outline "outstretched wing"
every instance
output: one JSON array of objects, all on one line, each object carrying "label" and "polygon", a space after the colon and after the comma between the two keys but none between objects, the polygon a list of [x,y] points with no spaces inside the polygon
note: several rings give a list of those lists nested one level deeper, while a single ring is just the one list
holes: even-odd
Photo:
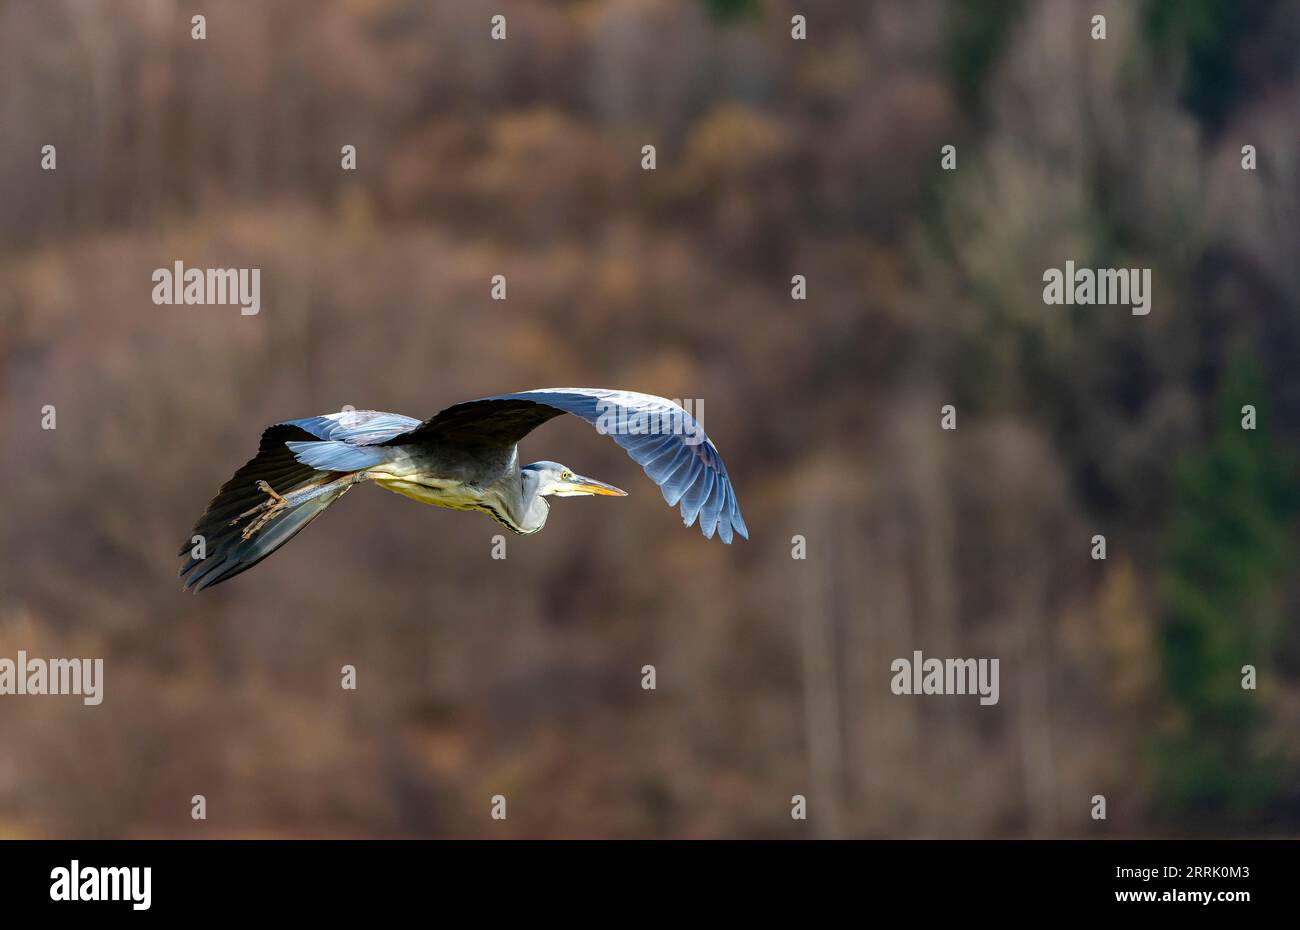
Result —
[{"label": "outstretched wing", "polygon": [[[201,590],[246,571],[286,543],[347,491],[347,486],[293,507],[257,535],[244,540],[239,515],[267,499],[255,482],[265,480],[276,492],[287,493],[333,477],[332,473],[352,471],[378,464],[386,458],[384,449],[375,449],[375,444],[418,426],[418,420],[381,411],[349,411],[283,422],[269,427],[263,434],[258,453],[221,487],[193,528],[191,540],[182,546],[178,555],[187,559],[179,570],[187,589]],[[194,557],[191,544],[196,536],[204,540],[204,558]]]},{"label": "outstretched wing", "polygon": [[[262,479],[278,492],[287,493],[302,488],[323,477],[321,472],[297,460],[288,445],[297,440],[309,438],[309,434],[289,424],[277,424],[264,431],[257,455],[242,467],[223,485],[194,526],[190,540],[181,546],[178,555],[186,559],[180,570],[187,590],[200,590],[233,577],[252,567],[291,539],[342,494],[319,498],[284,515],[263,532],[245,541],[237,517],[267,499],[255,483]],[[203,542],[202,556],[193,555],[192,543],[200,536]]]},{"label": "outstretched wing", "polygon": [[748,539],[748,532],[722,458],[697,421],[679,405],[659,396],[624,391],[583,388],[554,388],[499,395],[454,405],[409,431],[376,444],[385,445],[428,444],[452,447],[482,454],[507,454],[524,436],[543,423],[566,412],[580,417],[617,442],[660,488],[669,506],[678,506],[687,527],[698,521],[706,539],[717,533],[725,543],[732,543],[733,531]]}]

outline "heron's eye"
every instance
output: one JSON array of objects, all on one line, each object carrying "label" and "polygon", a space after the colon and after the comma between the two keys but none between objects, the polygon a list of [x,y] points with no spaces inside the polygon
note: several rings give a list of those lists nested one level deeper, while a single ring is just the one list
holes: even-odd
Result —
[{"label": "heron's eye", "polygon": [[569,471],[564,471],[561,476],[562,480],[569,481],[573,480],[573,473]]}]

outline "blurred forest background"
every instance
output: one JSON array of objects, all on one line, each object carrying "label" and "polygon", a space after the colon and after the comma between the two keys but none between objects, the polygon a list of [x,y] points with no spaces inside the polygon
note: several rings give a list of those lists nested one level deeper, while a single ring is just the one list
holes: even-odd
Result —
[{"label": "blurred forest background", "polygon": [[[795,837],[1295,835],[1300,825],[1300,581],[1296,566],[1300,419],[1300,3],[1192,0],[987,2],[357,0],[250,2],[8,0],[0,4],[0,656],[104,656],[105,703],[89,708],[73,697],[0,697],[0,836]],[[256,570],[199,597],[181,594],[175,552],[216,487],[253,453],[265,424],[356,405],[425,417],[456,400],[569,383],[705,399],[705,424],[727,459],[753,538],[728,548],[686,529],[623,452],[579,422],[556,421],[524,441],[524,461],[553,457],[632,491],[625,501],[558,501],[545,531],[489,558],[496,523],[362,489]],[[892,695],[889,662],[912,654],[1001,658],[1001,703]],[[1065,264],[1153,268],[1153,311],[1043,305],[1042,272]],[[188,266],[262,268],[262,311],[153,305],[151,273],[180,259]],[[790,819],[791,795],[807,795],[809,822]],[[957,405],[958,430],[939,430],[941,405]],[[508,276],[508,301],[490,300],[492,275]],[[507,15],[507,41],[489,39],[492,14]],[[341,665],[358,667],[358,691],[340,689]],[[509,797],[508,821],[488,818],[496,793]],[[808,40],[790,39],[792,14],[808,16]],[[192,795],[207,796],[208,821],[190,820]],[[1239,428],[1245,403],[1259,407],[1258,430]],[[1242,665],[1258,667],[1258,691],[1241,690]],[[207,40],[190,39],[192,14],[207,15]],[[657,145],[658,170],[641,170],[642,145]],[[957,146],[957,171],[939,169],[944,144]],[[44,144],[57,145],[57,171],[40,170]],[[807,301],[791,300],[792,275],[807,276]],[[1107,39],[1090,39],[1092,14],[1107,16]],[[339,170],[346,144],[357,146],[357,171]],[[1107,560],[1090,558],[1094,533],[1107,536]],[[657,666],[658,690],[640,689],[645,664]],[[1107,797],[1107,821],[1089,818],[1095,794]],[[807,537],[807,560],[791,559],[793,535]],[[40,428],[45,404],[57,407],[57,430]]]}]

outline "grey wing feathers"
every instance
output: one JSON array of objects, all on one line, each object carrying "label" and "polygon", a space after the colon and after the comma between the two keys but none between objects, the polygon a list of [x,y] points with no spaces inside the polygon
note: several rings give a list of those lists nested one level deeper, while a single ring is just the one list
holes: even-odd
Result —
[{"label": "grey wing feathers", "polygon": [[288,421],[280,425],[295,426],[315,436],[317,440],[291,441],[285,443],[300,463],[325,471],[356,471],[381,464],[389,458],[381,443],[419,427],[420,421],[402,415],[366,410],[351,410],[338,413]]},{"label": "grey wing feathers", "polygon": [[278,425],[296,426],[322,441],[336,441],[358,446],[379,445],[401,434],[408,433],[420,425],[420,421],[403,415],[367,410],[347,410],[342,412],[288,421]]},{"label": "grey wing feathers", "polygon": [[659,487],[670,506],[679,506],[685,525],[690,526],[697,520],[706,539],[717,533],[725,543],[731,543],[734,532],[747,539],[749,534],[722,458],[697,421],[679,405],[659,396],[624,391],[583,388],[555,388],[499,395],[459,404],[444,410],[415,429],[386,441],[394,445],[415,442],[442,442],[489,447],[512,446],[532,430],[553,417],[569,412],[582,418],[616,441]]}]

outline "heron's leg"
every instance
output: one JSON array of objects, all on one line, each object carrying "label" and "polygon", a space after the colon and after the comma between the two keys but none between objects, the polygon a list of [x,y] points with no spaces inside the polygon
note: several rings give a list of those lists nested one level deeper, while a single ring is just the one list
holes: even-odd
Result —
[{"label": "heron's leg", "polygon": [[259,515],[243,531],[241,535],[243,540],[248,540],[284,510],[317,498],[326,493],[348,487],[368,477],[365,472],[355,472],[333,481],[324,482],[299,488],[285,495],[278,494],[265,480],[260,479],[255,483],[258,488],[269,496],[267,500],[252,508],[231,521],[233,525],[248,516]]},{"label": "heron's leg", "polygon": [[270,497],[265,501],[236,518],[235,523],[247,516],[258,515],[243,531],[241,536],[244,541],[248,540],[282,511],[290,505],[289,500],[277,492],[264,480],[259,480],[255,483],[258,488]]},{"label": "heron's leg", "polygon": [[277,505],[283,505],[287,504],[286,498],[279,494],[264,480],[259,479],[254,483],[258,489],[269,495],[269,499],[242,513],[231,521],[232,525],[247,517],[271,508]]}]

